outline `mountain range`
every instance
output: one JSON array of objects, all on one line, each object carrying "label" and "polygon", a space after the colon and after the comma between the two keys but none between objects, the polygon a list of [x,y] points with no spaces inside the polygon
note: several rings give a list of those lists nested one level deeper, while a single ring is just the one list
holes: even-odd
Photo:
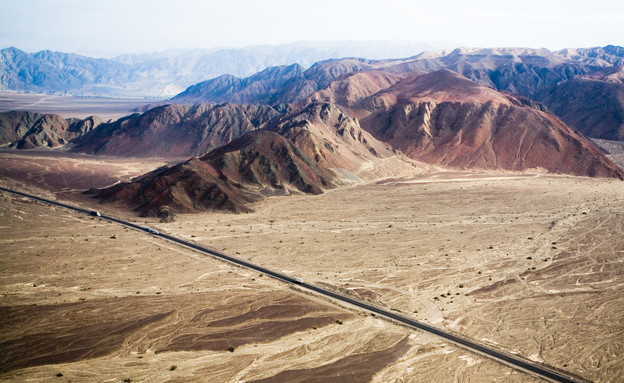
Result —
[{"label": "mountain range", "polygon": [[622,69],[624,50],[619,47],[567,50],[554,53],[544,50],[510,48],[492,49],[459,49],[447,52],[428,52],[411,58],[379,60],[349,58],[320,61],[307,69],[297,64],[267,68],[244,79],[227,74],[192,86],[164,104],[114,121],[103,122],[94,117],[82,120],[23,112],[1,113],[1,144],[22,149],[40,146],[56,147],[72,152],[130,157],[156,157],[183,160],[178,165],[159,168],[130,182],[89,192],[101,201],[129,207],[144,215],[157,215],[164,210],[186,212],[222,209],[234,212],[249,211],[248,204],[267,196],[297,193],[317,193],[349,183],[423,172],[438,168],[531,171],[624,179],[624,171],[611,161],[586,136],[598,139],[622,139]]},{"label": "mountain range", "polygon": [[428,49],[450,45],[446,43],[429,44],[416,42],[384,41],[357,42],[346,41],[342,42],[301,42],[289,44],[254,46],[244,48],[175,50],[144,54],[125,54],[110,59],[89,57],[70,53],[47,51],[27,53],[13,47],[0,50],[0,91],[8,91],[81,96],[167,98],[175,95],[191,85],[225,74],[242,77],[251,75],[268,67],[298,63],[306,68],[318,61],[336,57],[358,57],[381,58],[410,56]]}]

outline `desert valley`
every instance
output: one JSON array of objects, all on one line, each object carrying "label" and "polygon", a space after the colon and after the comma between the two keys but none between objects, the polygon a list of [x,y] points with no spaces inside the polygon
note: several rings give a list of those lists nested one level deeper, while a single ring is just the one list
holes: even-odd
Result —
[{"label": "desert valley", "polygon": [[[624,293],[624,47],[607,46],[556,51],[524,48],[462,49],[426,52],[404,59],[341,58],[319,61],[306,68],[298,64],[271,66],[244,78],[225,74],[196,83],[168,99],[115,98],[119,82],[128,81],[130,70],[118,63],[106,63],[106,74],[124,72],[124,79],[104,82],[97,76],[75,77],[69,65],[85,65],[74,57],[56,68],[62,53],[29,55],[3,49],[4,86],[0,99],[0,187],[91,210],[89,215],[0,190],[0,379],[5,381],[142,382],[520,382],[555,381],[364,310],[311,292],[300,281],[362,301],[550,368],[573,382],[614,382],[624,380]],[[289,283],[215,258],[165,239],[161,233],[204,246],[294,278],[301,283]],[[44,80],[30,87],[38,94],[15,94],[26,80],[13,66],[50,58],[45,78],[54,78],[65,87],[50,96]],[[150,233],[121,225],[105,217],[115,217],[150,229]]]}]

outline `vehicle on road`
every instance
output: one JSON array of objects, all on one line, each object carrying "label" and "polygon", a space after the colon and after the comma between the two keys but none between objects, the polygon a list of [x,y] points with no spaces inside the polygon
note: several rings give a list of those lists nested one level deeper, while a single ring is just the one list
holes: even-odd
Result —
[{"label": "vehicle on road", "polygon": [[101,213],[97,211],[90,211],[90,215],[93,216],[101,217]]},{"label": "vehicle on road", "polygon": [[146,227],[145,230],[146,231],[149,233],[156,235],[159,235],[160,234],[159,231],[152,229],[148,227]]}]

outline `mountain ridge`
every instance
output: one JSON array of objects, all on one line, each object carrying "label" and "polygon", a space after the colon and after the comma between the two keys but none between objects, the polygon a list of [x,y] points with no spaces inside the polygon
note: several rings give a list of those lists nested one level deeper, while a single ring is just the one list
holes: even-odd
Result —
[{"label": "mountain ridge", "polygon": [[0,49],[0,90],[36,93],[73,95],[77,96],[162,98],[174,96],[194,84],[229,73],[239,77],[246,77],[270,67],[297,63],[307,68],[316,62],[336,57],[400,57],[409,56],[433,47],[430,43],[381,41],[377,42],[302,42],[287,44],[254,46],[242,48],[199,49],[189,50],[172,50],[142,54],[126,54],[108,59],[85,56],[73,53],[57,52],[46,50],[34,53],[27,53],[15,47]]},{"label": "mountain ridge", "polygon": [[336,177],[332,172],[316,165],[300,150],[287,139],[271,131],[254,131],[246,134],[200,157],[194,157],[176,166],[159,168],[130,182],[118,184],[102,190],[92,190],[88,192],[101,202],[114,203],[129,207],[145,216],[157,216],[165,208],[170,211],[188,213],[217,210],[225,210],[235,213],[250,212],[249,204],[273,195],[288,195],[294,193],[321,194],[323,190],[335,187]]}]

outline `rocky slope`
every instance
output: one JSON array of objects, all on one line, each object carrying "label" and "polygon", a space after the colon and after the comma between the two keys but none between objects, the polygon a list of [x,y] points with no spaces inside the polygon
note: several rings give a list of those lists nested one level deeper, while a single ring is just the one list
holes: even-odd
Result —
[{"label": "rocky slope", "polygon": [[560,83],[541,95],[541,101],[567,124],[589,137],[611,140],[624,140],[624,82],[622,82],[622,67],[613,67],[609,72],[594,73],[586,77],[574,79]]},{"label": "rocky slope", "polygon": [[225,210],[233,212],[243,212],[250,211],[248,204],[271,195],[285,195],[293,193],[305,193],[320,194],[324,189],[335,187],[334,174],[330,171],[318,166],[298,148],[285,138],[273,132],[265,131],[255,131],[247,134],[201,157],[196,157],[175,166],[160,168],[129,183],[119,184],[103,190],[90,190],[92,194],[102,202],[115,203],[130,207],[144,215],[155,216],[165,208],[178,212],[194,212],[216,210]]},{"label": "rocky slope", "polygon": [[19,149],[31,149],[40,147],[53,148],[60,147],[88,132],[103,123],[98,117],[89,117],[83,120],[77,119],[66,119],[60,116],[52,114],[46,114],[18,111],[12,111],[12,112],[0,113],[0,146],[7,146]]},{"label": "rocky slope", "polygon": [[252,103],[271,104],[279,103],[280,96],[286,87],[303,76],[304,68],[297,64],[288,66],[272,67],[243,79],[228,74],[191,86],[171,100],[178,103],[191,103],[195,101],[212,102]]},{"label": "rocky slope", "polygon": [[[533,98],[541,91],[549,88],[559,82],[609,66],[614,65],[606,61],[590,61],[566,57],[557,52],[551,52],[545,49],[515,48],[461,48],[436,58],[431,54],[424,53],[414,60],[392,67],[391,70],[402,72],[408,70],[431,70],[444,68],[452,70],[478,83],[495,89],[514,93]],[[615,62],[624,62],[624,55],[616,56],[621,52],[616,52],[608,56]]]},{"label": "rocky slope", "polygon": [[259,128],[268,121],[280,115],[278,111],[268,106],[224,104],[217,105],[205,104],[196,105],[166,105],[151,109],[144,113],[131,115],[113,122],[102,125],[88,134],[83,135],[72,144],[71,151],[83,153],[135,157],[168,157],[185,158],[202,155],[229,142],[245,133]]},{"label": "rocky slope", "polygon": [[295,111],[276,122],[266,128],[278,133],[292,142],[317,164],[325,168],[339,168],[355,173],[366,163],[374,162],[378,159],[388,158],[396,155],[396,151],[387,144],[377,140],[359,126],[359,122],[355,119],[350,117],[334,104],[324,103],[313,103],[300,110]]},{"label": "rocky slope", "polygon": [[361,125],[376,138],[391,145],[413,159],[427,163],[460,168],[523,170],[542,168],[550,172],[591,176],[624,178],[624,172],[606,157],[588,140],[575,132],[553,115],[541,109],[536,103],[521,97],[503,93],[477,84],[451,71],[442,70],[431,73],[405,78],[394,85],[362,100],[354,109],[359,109]]},{"label": "rocky slope", "polygon": [[[454,168],[525,171],[539,171],[586,176],[624,178],[624,171],[607,158],[589,140],[575,132],[532,100],[482,86],[450,70],[441,70],[430,73],[402,76],[364,71],[340,78],[310,99],[344,102],[345,106],[324,102],[311,102],[267,122],[261,130],[249,132],[204,156],[194,158],[177,166],[159,169],[132,182],[94,192],[102,202],[117,202],[131,207],[145,215],[158,215],[161,211],[191,212],[221,209],[236,212],[248,211],[248,205],[266,196],[294,192],[319,193],[347,180],[346,174],[357,175],[372,164],[403,154],[422,163]],[[185,112],[190,107],[168,106],[169,111]],[[352,118],[346,110],[360,117]]]}]

